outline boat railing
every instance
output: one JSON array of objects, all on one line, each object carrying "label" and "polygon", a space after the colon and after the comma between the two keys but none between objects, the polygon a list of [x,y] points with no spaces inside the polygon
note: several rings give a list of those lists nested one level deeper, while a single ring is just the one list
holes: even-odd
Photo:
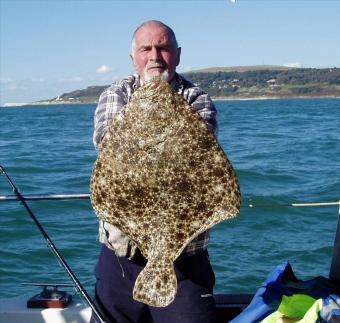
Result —
[{"label": "boat railing", "polygon": [[[333,250],[333,254],[330,268],[329,277],[335,284],[340,286],[340,199],[339,201],[317,202],[304,202],[296,203],[298,202],[286,203],[254,204],[244,203],[240,206],[243,208],[266,208],[289,207],[312,207],[339,206],[338,219],[336,232]],[[90,194],[86,193],[70,194],[60,193],[58,194],[50,194],[28,195],[21,195],[23,201],[28,201],[60,200],[90,200]],[[229,299],[227,303],[223,295],[216,295],[216,299],[217,305],[229,306],[228,310],[233,309],[233,305],[228,303],[229,302],[233,303],[237,300],[239,305],[240,299],[236,297],[243,297],[241,302],[248,303],[253,295],[236,295],[233,299]],[[17,195],[0,195],[0,202],[8,202],[21,200]],[[236,314],[239,313],[239,306],[234,309]]]}]

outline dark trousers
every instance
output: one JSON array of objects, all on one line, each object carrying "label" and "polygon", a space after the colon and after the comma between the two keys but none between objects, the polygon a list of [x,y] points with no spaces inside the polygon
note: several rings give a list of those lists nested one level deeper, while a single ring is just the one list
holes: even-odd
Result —
[{"label": "dark trousers", "polygon": [[[95,270],[96,278],[95,302],[100,311],[104,314],[109,322],[125,323],[129,322],[148,323],[212,323],[216,321],[215,304],[214,299],[212,295],[215,278],[209,259],[207,251],[191,256],[182,257],[175,262],[175,269],[178,282],[178,288],[175,300],[169,306],[162,308],[151,307],[132,299],[132,294],[134,284],[138,275],[144,267],[146,263],[145,258],[138,252],[136,256],[131,260],[124,257],[117,257],[113,251],[103,245],[99,260]],[[96,322],[93,317],[90,322]]]}]

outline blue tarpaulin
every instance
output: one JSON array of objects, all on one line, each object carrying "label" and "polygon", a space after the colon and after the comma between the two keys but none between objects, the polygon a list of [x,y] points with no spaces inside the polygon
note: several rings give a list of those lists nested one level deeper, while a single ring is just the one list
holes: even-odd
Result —
[{"label": "blue tarpaulin", "polygon": [[263,285],[259,288],[248,307],[239,315],[230,322],[235,323],[245,323],[260,322],[270,315],[278,310],[280,306],[284,296],[303,295],[307,295],[317,300],[322,299],[322,308],[318,315],[318,319],[314,322],[340,322],[340,288],[333,282],[327,278],[319,276],[309,280],[304,281],[297,279],[293,272],[291,265],[287,261],[277,267],[271,272]]}]

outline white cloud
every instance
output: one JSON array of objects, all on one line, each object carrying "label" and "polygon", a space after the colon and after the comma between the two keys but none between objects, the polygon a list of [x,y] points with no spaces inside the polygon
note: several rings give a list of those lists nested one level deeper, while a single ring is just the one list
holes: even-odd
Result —
[{"label": "white cloud", "polygon": [[283,65],[287,67],[297,68],[301,68],[303,65],[303,64],[299,62],[296,62],[292,63],[287,63]]},{"label": "white cloud", "polygon": [[73,77],[72,77],[60,79],[59,80],[60,83],[72,83],[83,82],[84,80],[85,79],[79,76],[75,76]]},{"label": "white cloud", "polygon": [[13,80],[8,78],[9,79],[1,79],[0,82],[1,85],[3,90],[14,91],[16,91],[19,87],[18,83],[17,82]]},{"label": "white cloud", "polygon": [[6,79],[0,79],[0,84],[3,85],[7,85],[14,82],[13,80],[9,78],[4,78]]},{"label": "white cloud", "polygon": [[41,77],[36,77],[38,78],[33,78],[30,80],[34,83],[38,83],[45,82],[45,79]]},{"label": "white cloud", "polygon": [[99,73],[104,74],[109,72],[112,71],[112,70],[113,69],[108,66],[104,64],[102,65],[98,68],[97,68],[96,72]]}]

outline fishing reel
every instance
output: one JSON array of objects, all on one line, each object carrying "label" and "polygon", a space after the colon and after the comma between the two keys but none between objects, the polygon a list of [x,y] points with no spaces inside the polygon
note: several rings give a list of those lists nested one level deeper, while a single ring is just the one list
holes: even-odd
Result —
[{"label": "fishing reel", "polygon": [[30,298],[27,302],[27,308],[64,308],[68,306],[72,300],[72,296],[65,291],[58,290],[58,287],[73,287],[73,284],[60,284],[38,283],[25,283],[22,285],[37,286],[42,286],[43,290],[39,293]]}]

